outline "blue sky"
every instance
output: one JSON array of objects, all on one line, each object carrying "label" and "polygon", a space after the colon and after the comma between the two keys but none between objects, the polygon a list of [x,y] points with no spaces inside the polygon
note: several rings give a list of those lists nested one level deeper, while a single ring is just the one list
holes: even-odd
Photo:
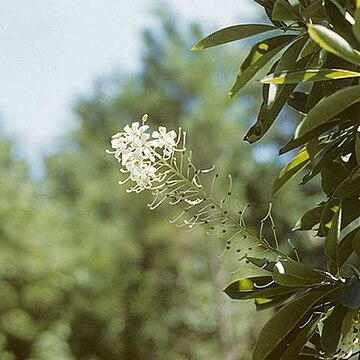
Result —
[{"label": "blue sky", "polygon": [[[0,42],[1,46],[0,89],[0,114],[2,131],[16,140],[18,152],[35,162],[39,160],[39,154],[50,153],[54,139],[63,135],[76,125],[70,108],[75,98],[91,90],[94,80],[115,70],[135,72],[139,64],[140,52],[140,35],[143,28],[154,26],[155,20],[148,12],[160,1],[152,0],[30,0],[4,0],[0,14]],[[170,6],[186,21],[191,20],[197,21],[211,31],[221,27],[240,22],[250,22],[259,7],[249,0],[186,0],[176,1],[164,0],[160,3]]]}]

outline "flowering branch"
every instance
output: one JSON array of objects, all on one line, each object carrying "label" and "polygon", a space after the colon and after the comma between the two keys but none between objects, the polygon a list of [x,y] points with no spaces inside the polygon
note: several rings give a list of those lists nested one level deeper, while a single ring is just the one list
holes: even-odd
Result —
[{"label": "flowering branch", "polygon": [[[226,196],[220,200],[214,199],[214,190],[219,174],[214,174],[210,183],[208,192],[205,188],[203,175],[213,173],[215,166],[208,169],[197,169],[192,161],[192,153],[186,151],[186,133],[180,129],[176,132],[161,126],[149,135],[149,126],[145,124],[148,118],[146,113],[142,118],[142,123],[136,122],[125,126],[123,132],[119,132],[112,136],[111,143],[112,150],[107,152],[113,155],[121,165],[120,172],[127,174],[126,179],[118,183],[123,184],[130,181],[134,183],[127,191],[139,193],[145,190],[151,190],[154,196],[153,201],[148,205],[150,209],[155,209],[166,201],[171,205],[182,205],[182,211],[171,222],[180,227],[185,227],[190,231],[204,224],[208,233],[227,236],[226,249],[230,250],[235,245],[238,253],[245,251],[244,255],[240,259],[245,259],[254,248],[275,254],[284,258],[289,258],[278,250],[278,245],[274,224],[269,210],[267,216],[261,223],[260,238],[246,228],[244,217],[244,213],[247,207],[234,211],[232,207],[232,178],[229,174],[229,186]],[[274,238],[275,246],[271,245],[262,235],[263,226],[266,219],[270,219]]]}]

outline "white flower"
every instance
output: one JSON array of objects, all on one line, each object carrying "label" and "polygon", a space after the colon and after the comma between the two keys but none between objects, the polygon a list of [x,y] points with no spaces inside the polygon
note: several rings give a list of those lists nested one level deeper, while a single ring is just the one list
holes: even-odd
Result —
[{"label": "white flower", "polygon": [[[154,182],[160,184],[164,177],[159,169],[163,166],[163,161],[169,159],[175,150],[177,133],[173,130],[167,132],[165,127],[160,126],[157,131],[153,131],[152,136],[147,132],[149,126],[144,124],[147,119],[145,114],[142,119],[142,125],[138,122],[134,122],[130,125],[126,125],[123,132],[119,132],[112,136],[111,141],[111,146],[114,151],[109,151],[121,164],[121,172],[130,174],[125,182],[129,179],[137,184],[129,190],[138,192],[148,188],[152,188]],[[163,149],[162,154],[157,151],[157,149]]]},{"label": "white flower", "polygon": [[157,140],[153,140],[153,143],[155,147],[164,148],[164,155],[167,157],[171,156],[172,153],[176,144],[175,140],[177,135],[175,131],[173,130],[172,130],[168,132],[166,131],[166,127],[160,126],[158,130],[159,131],[153,131],[152,136],[152,137]]}]

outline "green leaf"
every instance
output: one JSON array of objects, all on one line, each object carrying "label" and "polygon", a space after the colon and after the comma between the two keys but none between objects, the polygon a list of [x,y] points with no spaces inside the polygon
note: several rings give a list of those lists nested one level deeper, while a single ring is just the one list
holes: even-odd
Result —
[{"label": "green leaf", "polygon": [[360,52],[352,48],[348,41],[341,36],[335,32],[321,25],[312,25],[308,24],[308,32],[311,38],[317,43],[324,49],[331,53],[356,65],[360,65]]},{"label": "green leaf", "polygon": [[353,235],[352,240],[352,247],[358,257],[360,258],[360,230],[358,229],[354,229],[357,230]]},{"label": "green leaf", "polygon": [[324,164],[321,173],[321,183],[323,191],[328,195],[333,194],[336,188],[345,180],[348,175],[348,170],[341,164],[335,161],[329,161]]},{"label": "green leaf", "polygon": [[306,82],[328,81],[332,80],[348,78],[360,77],[360,73],[352,71],[341,69],[308,69],[310,70],[305,70],[285,71],[278,73],[271,74],[261,80],[262,83],[271,84],[292,84]]},{"label": "green leaf", "polygon": [[300,15],[293,6],[288,3],[288,1],[284,0],[277,0],[274,5],[272,13],[272,19],[280,21],[285,20],[292,20],[297,21],[302,20],[301,16]]},{"label": "green leaf", "polygon": [[294,340],[287,346],[280,359],[281,360],[298,359],[299,354],[307,342],[311,337],[314,333],[317,327],[317,324],[321,317],[321,315],[314,315],[311,321],[309,321],[305,326],[297,328],[299,329]]},{"label": "green leaf", "polygon": [[[269,91],[264,92],[264,98],[255,124],[250,129],[245,136],[244,140],[250,143],[260,140],[270,127],[272,125],[294,90],[297,85],[270,85],[264,85],[263,89],[267,89]],[[296,62],[300,52],[306,42],[306,38],[300,38],[288,47],[279,61],[276,69],[280,70],[292,66],[295,68],[303,68],[307,63],[310,57],[303,58]]]},{"label": "green leaf", "polygon": [[309,155],[305,147],[298,152],[298,153],[280,172],[278,176],[273,185],[272,191],[274,195],[283,185],[300,171],[308,164],[310,160]]},{"label": "green leaf", "polygon": [[355,36],[359,43],[360,41],[360,7],[357,7],[355,14],[355,23],[352,28],[354,36]]},{"label": "green leaf", "polygon": [[285,47],[292,41],[296,38],[296,35],[282,35],[264,40],[254,45],[250,52],[250,53],[241,66],[235,83],[229,93],[233,97],[240,89],[250,81],[261,68],[276,55]]},{"label": "green leaf", "polygon": [[355,168],[354,168],[350,175],[343,180],[335,190],[332,196],[334,198],[345,198],[354,195],[354,193],[358,193],[360,190],[360,168],[359,167]]},{"label": "green leaf", "polygon": [[[318,174],[326,167],[328,163],[332,162],[336,157],[338,157],[342,150],[342,147],[338,146],[342,141],[343,139],[340,138],[326,145],[321,152],[321,156],[318,156],[316,160],[314,161],[314,165],[311,171],[305,175],[300,184],[305,184],[308,182]],[[308,141],[307,146],[308,148],[309,143]]]},{"label": "green leaf", "polygon": [[353,244],[354,238],[360,239],[359,237],[360,235],[360,229],[356,228],[346,235],[340,242],[338,248],[338,260],[339,268],[341,268],[342,267],[353,252]]},{"label": "green leaf", "polygon": [[308,94],[307,94],[303,92],[296,91],[292,93],[292,94],[289,98],[286,104],[294,110],[303,115],[305,115],[307,112],[306,106],[307,102]]},{"label": "green leaf", "polygon": [[246,38],[262,33],[269,31],[272,31],[278,29],[275,27],[270,25],[258,24],[241,24],[224,28],[217,31],[207,36],[194,45],[191,50],[201,50],[207,48],[216,46],[227,43]]},{"label": "green leaf", "polygon": [[360,101],[360,85],[357,85],[341,89],[320,101],[317,105],[313,107],[298,126],[295,132],[295,139],[299,139],[302,138],[311,132],[326,124],[344,110],[354,104]]},{"label": "green leaf", "polygon": [[274,283],[272,277],[255,277],[253,278],[249,278],[241,279],[231,283],[224,291],[230,298],[235,299],[241,300],[250,299],[255,299],[262,300],[263,302],[282,297],[285,295],[288,297],[298,290],[296,290],[285,287],[280,286]]},{"label": "green leaf", "polygon": [[330,228],[326,237],[325,244],[325,252],[328,259],[328,270],[333,274],[337,274],[339,269],[338,258],[338,244],[340,236],[341,225],[342,217],[342,210],[341,205],[335,210],[335,213],[332,218]]},{"label": "green leaf", "polygon": [[327,279],[325,273],[318,271],[302,263],[291,260],[279,260],[274,267],[273,274],[273,278],[276,283],[283,286],[290,287],[300,287],[313,285],[318,284]]},{"label": "green leaf", "polygon": [[345,38],[352,44],[356,46],[356,39],[353,34],[352,29],[352,25],[355,21],[351,14],[344,8],[342,4],[335,0],[324,0],[324,5],[326,14],[329,22],[336,31]]},{"label": "green leaf", "polygon": [[271,353],[292,330],[300,322],[304,315],[308,313],[311,308],[324,296],[324,292],[311,292],[293,300],[280,309],[264,326],[257,340],[253,355],[253,360],[269,360],[275,358],[271,358]]},{"label": "green leaf", "polygon": [[297,222],[293,230],[311,230],[314,226],[320,222],[320,219],[324,206],[318,206],[308,211],[304,214],[302,216]]},{"label": "green leaf", "polygon": [[300,146],[302,146],[311,140],[318,137],[320,135],[325,132],[329,130],[339,123],[339,122],[338,118],[337,120],[332,120],[325,123],[308,132],[304,135],[300,137],[296,138],[293,138],[286,143],[280,150],[279,154],[283,154],[292,150]]},{"label": "green leaf", "polygon": [[322,350],[324,351],[327,356],[332,357],[335,353],[339,344],[341,337],[342,326],[344,318],[348,311],[348,308],[344,307],[344,306],[340,304],[335,306],[329,316],[325,319],[323,323],[324,325],[322,334],[321,339]]},{"label": "green leaf", "polygon": [[314,19],[319,19],[323,20],[325,16],[324,9],[322,5],[322,0],[312,0],[309,6],[308,5],[301,15],[305,18],[303,19],[307,20],[309,22]]}]

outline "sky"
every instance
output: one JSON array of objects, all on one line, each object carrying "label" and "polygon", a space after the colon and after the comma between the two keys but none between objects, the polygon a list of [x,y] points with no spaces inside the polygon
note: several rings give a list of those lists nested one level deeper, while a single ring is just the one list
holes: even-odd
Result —
[{"label": "sky", "polygon": [[[71,106],[78,97],[91,91],[95,80],[116,70],[123,72],[135,72],[139,68],[141,48],[141,33],[144,28],[155,26],[156,21],[150,10],[160,1],[152,0],[3,0],[0,15],[0,55],[1,59],[0,76],[0,131],[15,140],[17,154],[27,159],[33,167],[39,167],[41,156],[51,152],[56,140],[77,126]],[[249,0],[183,0],[179,1],[164,0],[160,2],[175,10],[184,21],[196,21],[210,31],[241,22],[250,22],[255,17],[258,6]]]}]

